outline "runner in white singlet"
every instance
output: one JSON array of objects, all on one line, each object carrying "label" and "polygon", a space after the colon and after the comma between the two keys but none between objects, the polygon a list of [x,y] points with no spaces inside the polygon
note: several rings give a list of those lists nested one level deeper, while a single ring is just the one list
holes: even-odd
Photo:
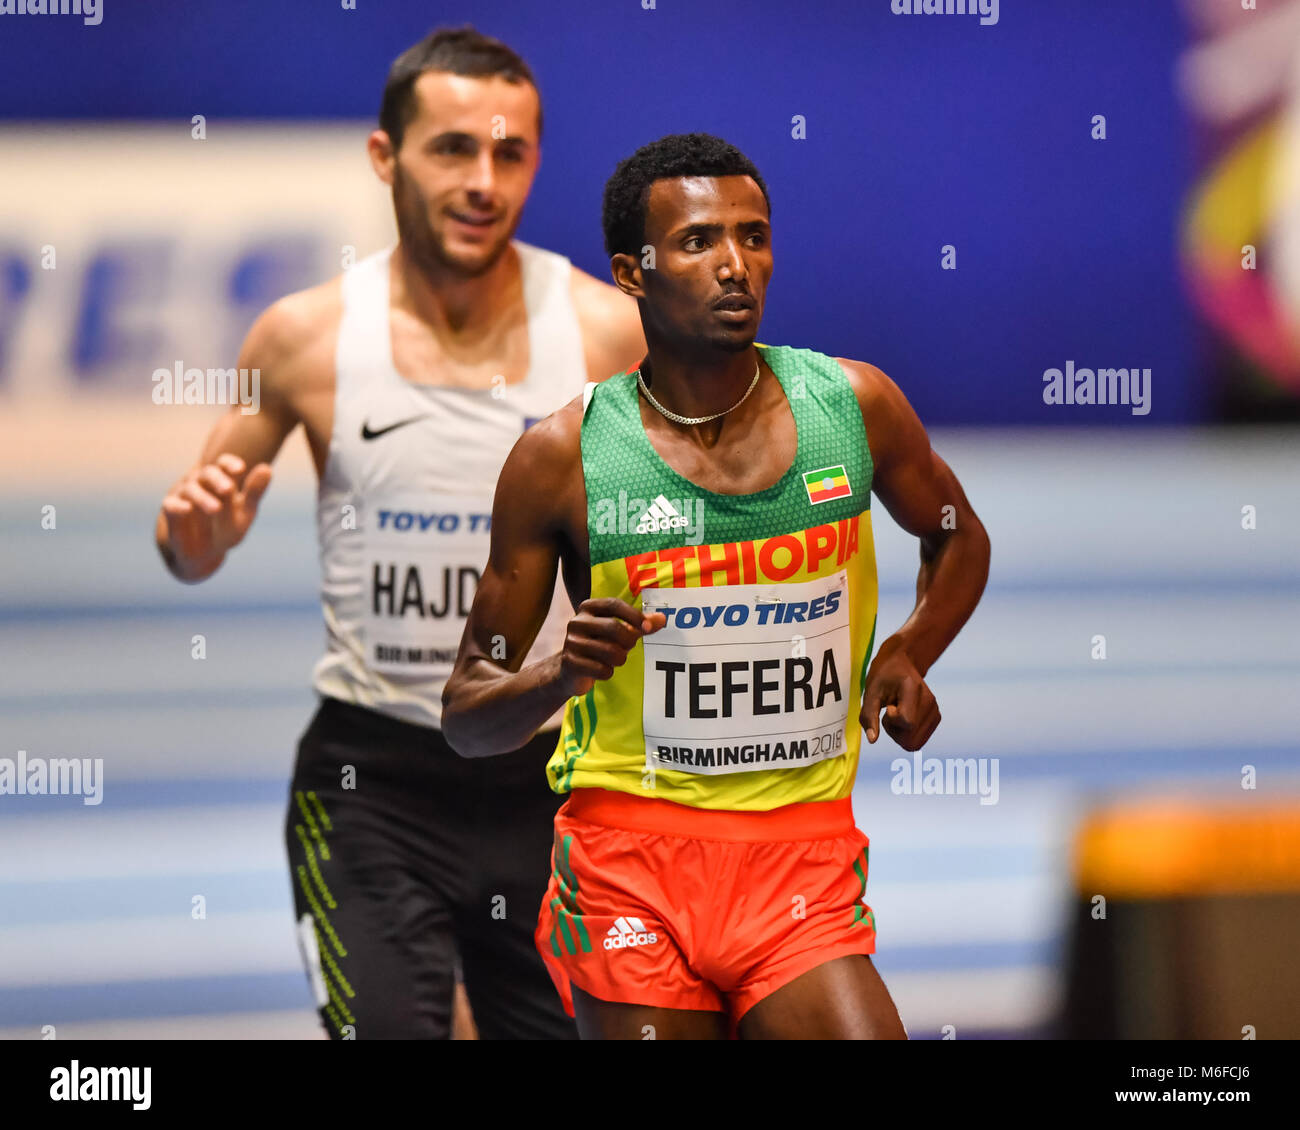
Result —
[{"label": "runner in white singlet", "polygon": [[[378,128],[367,141],[372,166],[392,191],[399,238],[395,247],[369,256],[329,283],[280,299],[253,324],[237,363],[261,371],[261,411],[248,417],[234,409],[215,426],[198,461],[165,497],[156,525],[157,544],[172,574],[191,584],[210,576],[249,530],[284,439],[302,423],[319,479],[317,520],[327,644],[313,679],[322,703],[299,745],[285,828],[300,943],[321,1020],[331,1038],[448,1038],[458,969],[462,973],[479,1033],[486,1037],[573,1038],[575,1034],[531,941],[546,883],[556,798],[542,771],[556,742],[557,715],[520,749],[490,763],[463,761],[442,739],[440,700],[487,555],[492,498],[500,467],[522,432],[597,380],[633,365],[645,349],[635,302],[553,254],[512,239],[538,165],[542,109],[527,65],[506,46],[468,29],[436,32],[400,56],[388,74]],[[560,646],[571,606],[560,592],[534,646],[549,654]],[[501,661],[517,669],[527,658],[501,652]]]}]

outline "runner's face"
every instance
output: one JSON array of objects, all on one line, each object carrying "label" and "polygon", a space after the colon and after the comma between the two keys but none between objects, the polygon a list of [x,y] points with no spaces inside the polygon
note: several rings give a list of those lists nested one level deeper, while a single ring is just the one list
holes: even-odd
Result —
[{"label": "runner's face", "polygon": [[655,250],[655,269],[641,271],[647,332],[668,340],[698,344],[737,353],[751,347],[761,322],[765,292],[773,270],[768,209],[761,190],[749,176],[672,178],[653,182],[648,198],[645,239]]},{"label": "runner's face", "polygon": [[527,82],[511,83],[500,77],[476,78],[438,72],[422,74],[413,88],[418,112],[405,130],[393,172],[393,195],[399,233],[418,261],[423,260],[471,276],[483,273],[500,257],[516,229],[538,165],[539,150],[537,129],[539,106],[536,90]]}]

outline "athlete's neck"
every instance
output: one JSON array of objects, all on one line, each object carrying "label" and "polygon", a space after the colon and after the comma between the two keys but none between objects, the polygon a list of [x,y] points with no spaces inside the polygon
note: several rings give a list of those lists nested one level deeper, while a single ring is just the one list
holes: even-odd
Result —
[{"label": "athlete's neck", "polygon": [[[685,357],[652,346],[641,370],[643,378],[661,406],[681,416],[700,417],[722,412],[728,414],[707,423],[691,426],[703,439],[715,438],[732,414],[728,411],[740,401],[752,384],[759,359],[758,350],[753,346],[740,353]],[[753,403],[758,390],[737,411],[742,412]]]},{"label": "athlete's neck", "polygon": [[392,254],[392,304],[407,309],[432,327],[440,337],[467,340],[483,336],[500,323],[503,311],[511,310],[522,291],[522,275],[517,251],[511,243],[490,267],[480,275],[468,276],[437,265],[416,264],[400,241]]}]

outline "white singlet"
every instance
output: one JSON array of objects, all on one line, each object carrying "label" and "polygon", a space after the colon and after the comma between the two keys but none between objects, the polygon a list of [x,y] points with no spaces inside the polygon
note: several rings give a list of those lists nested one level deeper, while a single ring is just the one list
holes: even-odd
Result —
[{"label": "white singlet", "polygon": [[[524,430],[581,393],[587,376],[580,329],[570,293],[570,263],[565,257],[515,241],[520,261],[529,337],[529,370],[523,382],[482,390],[426,386],[403,379],[393,364],[389,318],[389,264],[392,248],[361,260],[342,277],[343,313],[338,335],[334,421],[327,462],[318,493],[317,518],[327,650],[314,669],[314,687],[322,694],[424,726],[440,727],[442,690],[452,668],[488,548],[493,493],[504,460]],[[523,666],[560,651],[572,607],[558,577],[551,610]],[[542,728],[559,726],[560,710]]]}]

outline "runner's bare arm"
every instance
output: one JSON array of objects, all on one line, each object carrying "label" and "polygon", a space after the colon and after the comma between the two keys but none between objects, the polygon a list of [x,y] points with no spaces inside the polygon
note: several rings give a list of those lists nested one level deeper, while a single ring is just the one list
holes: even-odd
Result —
[{"label": "runner's bare arm", "polygon": [[238,367],[259,370],[259,410],[248,416],[236,404],[214,425],[195,464],[167,491],[155,523],[155,541],[167,567],[179,580],[194,584],[213,574],[221,565],[227,552],[245,536],[271,478],[271,462],[298,421],[284,392],[313,334],[319,331],[321,302],[314,291],[307,291],[281,299],[262,313],[251,328],[240,350]]},{"label": "runner's bare arm", "polygon": [[443,691],[442,731],[448,742],[464,757],[490,756],[518,749],[572,695],[586,693],[595,680],[609,678],[641,635],[663,626],[663,614],[648,618],[624,602],[611,599],[585,600],[570,621],[562,652],[520,668],[550,609],[562,549],[573,546],[575,522],[585,530],[586,503],[580,449],[582,406],[580,398],[528,430],[516,443],[499,476],[493,507],[489,558],[479,582],[454,669]]},{"label": "runner's bare arm", "polygon": [[888,706],[885,728],[898,743],[910,751],[921,747],[939,723],[939,712],[923,677],[971,616],[986,585],[990,558],[990,540],[954,473],[932,449],[925,429],[898,386],[874,365],[837,358],[848,375],[861,405],[873,462],[873,489],[900,527],[921,540],[916,604],[907,621],[881,644],[869,670],[862,717],[870,742],[878,735],[880,706]]},{"label": "runner's bare arm", "polygon": [[616,373],[634,369],[645,356],[646,348],[642,326],[636,300],[616,288],[585,273],[575,266],[571,272],[571,291],[581,330],[588,380],[600,381]]},{"label": "runner's bare arm", "polygon": [[525,432],[512,449],[498,479],[493,505],[489,557],[479,581],[454,669],[443,692],[442,727],[446,740],[464,756],[482,756],[520,747],[569,696],[561,682],[558,656],[519,669],[549,610],[559,562],[563,496],[576,471],[581,481],[580,450],[562,423],[568,409],[562,409]]}]

